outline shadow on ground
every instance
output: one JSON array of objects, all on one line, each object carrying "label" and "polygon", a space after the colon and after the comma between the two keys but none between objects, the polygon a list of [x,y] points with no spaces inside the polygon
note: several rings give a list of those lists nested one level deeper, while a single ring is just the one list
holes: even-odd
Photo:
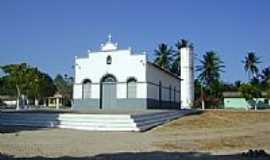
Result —
[{"label": "shadow on ground", "polygon": [[32,127],[16,126],[4,126],[0,125],[0,134],[16,133],[23,131],[32,131],[36,130],[45,129],[42,127]]},{"label": "shadow on ground", "polygon": [[260,154],[255,155],[255,154],[251,155],[246,153],[241,154],[229,155],[213,155],[209,153],[203,152],[165,152],[158,151],[154,152],[128,152],[109,154],[103,154],[97,155],[93,157],[70,157],[66,156],[62,157],[58,157],[52,158],[39,156],[35,157],[16,157],[8,155],[0,154],[0,159],[3,160],[27,160],[44,160],[48,159],[53,160],[254,160],[268,160],[270,159],[270,155],[266,154],[267,153],[258,155]]}]

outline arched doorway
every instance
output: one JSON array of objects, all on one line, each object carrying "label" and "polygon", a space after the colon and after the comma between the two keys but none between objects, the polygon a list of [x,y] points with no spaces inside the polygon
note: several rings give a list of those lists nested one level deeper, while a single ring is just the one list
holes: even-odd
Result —
[{"label": "arched doorway", "polygon": [[100,109],[105,108],[110,108],[114,107],[116,100],[116,80],[115,76],[109,74],[105,76],[101,79],[101,84],[100,91],[101,89],[100,98]]}]

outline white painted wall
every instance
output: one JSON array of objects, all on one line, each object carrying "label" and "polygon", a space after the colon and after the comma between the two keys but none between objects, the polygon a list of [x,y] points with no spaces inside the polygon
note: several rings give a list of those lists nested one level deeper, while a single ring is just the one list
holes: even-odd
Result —
[{"label": "white painted wall", "polygon": [[[156,83],[154,84],[159,84],[159,81],[161,81],[162,85],[162,100],[169,101],[169,89],[165,89],[165,88],[169,88],[170,85],[171,87],[171,99],[173,102],[174,98],[174,86],[178,92],[176,92],[176,102],[179,102],[180,100],[180,93],[179,95],[180,87],[180,80],[166,72],[161,70],[152,64],[151,63],[147,63],[146,72],[146,76],[147,82]],[[148,98],[150,98],[158,100],[159,98],[159,87],[155,85],[148,84],[147,88],[147,92]]]},{"label": "white painted wall", "polygon": [[[116,93],[117,98],[127,98],[127,83],[128,78],[132,77],[136,78],[137,82],[137,89],[136,93],[138,98],[150,98],[158,100],[159,98],[159,80],[162,84],[162,101],[170,101],[169,86],[171,86],[171,101],[174,101],[174,88],[176,88],[175,97],[175,102],[180,102],[180,79],[173,76],[167,72],[159,68],[148,62],[145,54],[132,54],[132,51],[130,49],[124,50],[118,50],[118,45],[112,42],[111,35],[106,43],[101,45],[101,51],[97,52],[89,52],[88,57],[82,58],[75,58],[75,80],[73,96],[74,99],[82,99],[82,82],[86,79],[90,79],[92,83],[91,90],[91,98],[100,98],[100,85],[101,80],[105,75],[110,74],[114,75],[119,83],[117,83],[117,95]],[[108,56],[112,56],[112,62],[109,66],[106,62]],[[152,86],[151,83],[157,84]]]},{"label": "white painted wall", "polygon": [[[84,79],[90,79],[92,82],[92,91],[91,98],[99,98],[100,94],[100,90],[99,85],[94,83],[100,83],[103,76],[107,74],[111,74],[115,76],[118,82],[126,82],[129,77],[135,77],[138,82],[145,82],[146,80],[145,72],[146,72],[146,54],[132,54],[131,50],[114,50],[110,51],[106,51],[96,52],[89,53],[88,57],[84,58],[75,58],[75,73],[74,96],[73,94],[74,99],[78,99],[82,98],[82,88],[81,84]],[[127,94],[126,84],[117,84],[117,98],[126,98]],[[138,83],[137,88],[137,98],[146,98],[146,85]],[[109,66],[106,62],[107,56],[112,56],[112,62]]]},{"label": "white painted wall", "polygon": [[81,99],[82,97],[82,88],[81,84],[76,84],[76,82],[73,86],[73,99]]},{"label": "white painted wall", "polygon": [[194,99],[194,71],[193,58],[194,60],[193,54],[193,50],[190,48],[188,47],[184,47],[186,48],[181,48],[180,52],[181,60],[181,80],[182,78],[181,85],[181,104],[182,108],[189,109],[192,107]]},{"label": "white painted wall", "polygon": [[9,106],[15,106],[17,102],[16,100],[4,100],[3,103]]}]

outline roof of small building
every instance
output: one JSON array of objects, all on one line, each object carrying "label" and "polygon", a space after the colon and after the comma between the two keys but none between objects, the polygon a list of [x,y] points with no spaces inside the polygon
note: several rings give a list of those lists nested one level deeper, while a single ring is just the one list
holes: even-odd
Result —
[{"label": "roof of small building", "polygon": [[238,97],[242,97],[241,94],[241,92],[232,91],[234,92],[229,91],[227,92],[223,92],[224,99],[225,98],[231,98],[236,97],[234,98]]},{"label": "roof of small building", "polygon": [[173,77],[178,79],[181,80],[181,78],[177,75],[166,69],[162,68],[156,64],[149,61],[147,61],[147,64],[151,65],[155,67],[161,71],[167,73],[165,74],[169,74],[170,76],[174,76]]},{"label": "roof of small building", "polygon": [[[224,98],[242,98],[243,97],[241,92],[237,91],[227,91],[222,93]],[[262,94],[262,98],[266,97],[267,95],[267,93],[263,92]]]},{"label": "roof of small building", "polygon": [[52,98],[62,98],[63,96],[58,92],[53,95],[54,96],[48,97],[49,99]]},{"label": "roof of small building", "polygon": [[5,95],[0,95],[0,99],[3,100],[16,100],[16,97],[15,96]]}]

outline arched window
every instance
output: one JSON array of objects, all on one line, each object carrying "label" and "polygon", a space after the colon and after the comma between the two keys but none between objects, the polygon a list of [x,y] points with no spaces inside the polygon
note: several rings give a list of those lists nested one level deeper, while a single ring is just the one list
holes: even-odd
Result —
[{"label": "arched window", "polygon": [[136,86],[137,82],[135,78],[129,78],[127,81],[127,98],[136,98],[137,90],[136,92],[137,88],[137,84]]},{"label": "arched window", "polygon": [[109,66],[112,62],[112,59],[110,55],[108,56],[107,57],[106,62]]},{"label": "arched window", "polygon": [[83,81],[82,88],[82,99],[87,99],[91,98],[91,81],[88,79],[87,79]]}]

